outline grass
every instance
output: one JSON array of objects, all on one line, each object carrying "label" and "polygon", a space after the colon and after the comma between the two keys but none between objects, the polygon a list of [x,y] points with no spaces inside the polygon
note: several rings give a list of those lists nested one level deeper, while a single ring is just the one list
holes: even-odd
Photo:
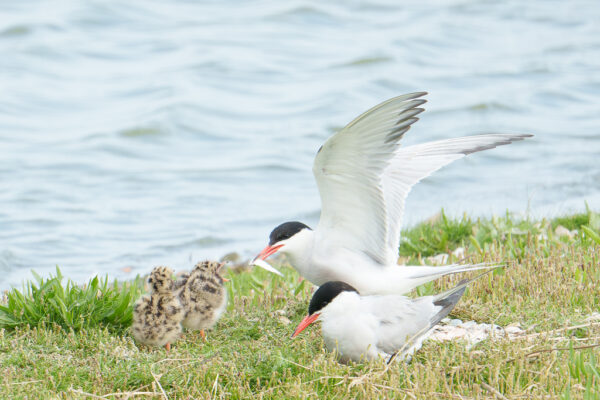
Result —
[{"label": "grass", "polygon": [[[452,314],[458,318],[506,325],[518,322],[528,335],[516,340],[501,339],[487,340],[469,348],[462,342],[427,342],[410,363],[398,363],[387,368],[383,362],[341,365],[324,348],[318,327],[311,328],[294,340],[288,338],[305,313],[312,289],[293,269],[283,267],[284,277],[278,277],[260,270],[230,274],[228,311],[209,334],[205,344],[196,332],[187,333],[169,352],[137,345],[123,328],[128,317],[111,321],[101,318],[101,311],[76,312],[79,317],[31,319],[25,306],[20,317],[0,329],[0,397],[11,398],[119,399],[126,398],[184,399],[191,398],[405,398],[409,399],[496,398],[539,398],[588,399],[600,398],[600,361],[600,320],[587,319],[600,309],[600,242],[594,240],[600,230],[594,224],[595,214],[588,210],[587,219],[572,216],[577,233],[572,236],[555,234],[556,225],[568,226],[569,216],[560,221],[519,221],[508,215],[487,220],[451,219],[443,216],[426,228],[417,227],[406,233],[415,246],[412,250],[401,249],[402,259],[423,260],[426,256],[465,247],[465,256],[474,261],[507,261],[509,265],[504,271],[474,282]],[[41,301],[40,290],[44,285],[38,280],[34,291],[23,293],[24,300],[3,306],[19,317],[18,306]],[[98,285],[118,297],[117,293],[135,293],[136,283],[123,286],[102,280]],[[455,284],[461,277],[449,277],[424,290],[437,291]],[[77,293],[76,286],[68,283],[62,293]],[[41,282],[61,284],[60,272],[57,276]],[[45,292],[61,297],[57,287]],[[103,301],[101,296],[91,296],[89,302]],[[49,307],[58,316],[61,305]],[[63,321],[82,321],[86,321],[71,326]],[[90,293],[90,284],[78,290]],[[19,297],[13,289],[7,296]],[[67,310],[71,301],[64,301]]]},{"label": "grass", "polygon": [[132,308],[137,298],[142,294],[143,286],[139,278],[121,285],[116,281],[112,284],[108,284],[108,278],[101,279],[94,277],[87,284],[80,286],[69,280],[63,285],[63,277],[59,268],[56,267],[56,276],[45,279],[34,273],[36,282],[28,282],[23,290],[11,290],[5,293],[6,299],[0,307],[0,326],[10,329],[21,326],[28,326],[55,325],[68,329],[79,331],[85,328],[106,326],[116,333],[122,333],[132,324]]},{"label": "grass", "polygon": [[465,215],[460,219],[449,219],[442,210],[438,217],[422,223],[409,230],[403,231],[399,250],[400,256],[411,256],[413,255],[426,257],[441,253],[445,253],[465,244],[471,234],[474,227],[474,223],[469,217]]}]

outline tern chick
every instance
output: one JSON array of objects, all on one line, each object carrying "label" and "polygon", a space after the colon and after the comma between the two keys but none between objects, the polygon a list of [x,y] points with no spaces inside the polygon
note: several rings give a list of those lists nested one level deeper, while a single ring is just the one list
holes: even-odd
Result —
[{"label": "tern chick", "polygon": [[336,351],[341,362],[368,360],[373,360],[381,357],[391,360],[396,355],[401,359],[417,350],[436,324],[449,314],[461,297],[471,280],[465,280],[452,289],[435,296],[429,296],[413,299],[400,295],[373,295],[361,296],[355,288],[346,283],[338,281],[331,281],[324,284],[314,293],[309,306],[308,314],[298,326],[292,336],[294,337],[316,320],[322,321],[322,333],[326,347],[331,351]]},{"label": "tern chick", "polygon": [[225,309],[227,301],[227,295],[224,285],[225,279],[221,276],[220,271],[225,263],[221,263],[212,261],[205,261],[197,264],[191,273],[182,276],[178,296],[185,311],[185,315],[182,324],[186,329],[199,330],[203,339],[206,339],[205,330],[211,328],[217,321]]},{"label": "tern chick", "polygon": [[172,342],[176,341],[182,331],[181,323],[185,314],[184,310],[179,300],[173,292],[174,284],[172,277],[173,271],[167,267],[162,266],[154,268],[148,279],[151,290],[150,295],[143,296],[136,303],[134,307],[133,317],[132,334],[136,340],[144,344],[154,346],[164,346],[168,351]]}]

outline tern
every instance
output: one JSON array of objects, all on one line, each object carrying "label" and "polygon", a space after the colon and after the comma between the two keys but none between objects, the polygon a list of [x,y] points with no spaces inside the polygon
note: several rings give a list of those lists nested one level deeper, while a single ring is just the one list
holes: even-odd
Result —
[{"label": "tern", "polygon": [[392,98],[363,113],[326,141],[318,151],[313,164],[313,171],[321,198],[321,216],[315,230],[300,221],[285,222],[270,232],[269,243],[251,263],[273,271],[273,268],[263,260],[277,252],[285,254],[289,262],[304,278],[317,285],[330,281],[343,281],[354,287],[362,294],[401,294],[444,275],[472,270],[496,267],[488,264],[464,265],[450,265],[439,267],[415,266],[401,266],[397,264],[401,225],[405,200],[413,185],[442,167],[469,154],[501,146],[533,136],[528,134],[483,134],[436,141],[404,147],[399,146],[401,139],[424,109],[420,107],[427,101],[422,98],[427,92],[418,92]]},{"label": "tern", "polygon": [[331,351],[336,351],[341,362],[368,360],[387,358],[389,363],[394,356],[403,359],[421,347],[422,343],[435,326],[450,313],[464,293],[467,285],[482,274],[472,279],[460,282],[456,287],[435,296],[426,296],[413,299],[400,295],[371,295],[363,296],[352,286],[344,282],[336,281],[325,283],[316,290],[309,304],[308,315],[301,322],[293,333],[292,338],[296,336],[311,324],[319,319],[322,323],[322,333],[326,347]]}]

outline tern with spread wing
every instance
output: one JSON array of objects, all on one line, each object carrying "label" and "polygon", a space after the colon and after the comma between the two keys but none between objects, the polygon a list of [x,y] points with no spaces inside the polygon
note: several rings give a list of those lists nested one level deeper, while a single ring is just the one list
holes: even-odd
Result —
[{"label": "tern with spread wing", "polygon": [[456,287],[435,296],[427,296],[413,299],[400,295],[379,295],[361,296],[355,288],[343,282],[336,281],[323,284],[314,294],[309,305],[308,314],[298,326],[291,337],[295,337],[316,320],[322,321],[322,334],[326,347],[331,351],[336,351],[341,362],[371,360],[382,358],[390,360],[397,353],[398,359],[403,359],[421,347],[422,343],[437,324],[450,313],[464,293],[467,285],[474,279],[461,282]]},{"label": "tern with spread wing", "polygon": [[319,222],[315,230],[300,222],[285,222],[271,232],[268,246],[252,261],[257,265],[267,267],[266,258],[277,252],[285,254],[290,263],[304,278],[317,285],[330,281],[343,281],[353,286],[362,294],[405,293],[422,284],[448,274],[493,267],[485,264],[434,267],[397,265],[401,225],[405,199],[413,185],[442,167],[469,154],[507,144],[532,136],[527,134],[487,134],[448,139],[404,147],[399,142],[423,110],[425,92],[408,94],[387,100],[356,118],[340,131],[329,138],[319,150],[314,161],[313,171],[320,194],[322,207]]}]

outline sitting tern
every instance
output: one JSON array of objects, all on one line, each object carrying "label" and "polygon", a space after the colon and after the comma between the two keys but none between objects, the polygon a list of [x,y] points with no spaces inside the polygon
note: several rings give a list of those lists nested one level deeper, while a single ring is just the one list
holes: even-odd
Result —
[{"label": "sitting tern", "polygon": [[361,296],[353,286],[339,281],[327,282],[316,290],[309,304],[308,314],[298,326],[291,337],[295,337],[312,323],[318,320],[322,321],[322,333],[326,347],[331,351],[336,351],[341,362],[371,360],[387,358],[390,362],[395,355],[402,359],[419,349],[436,324],[449,314],[462,296],[467,286],[472,280],[465,280],[452,289],[435,296],[427,296],[413,299],[400,295],[375,295]]},{"label": "sitting tern", "polygon": [[398,294],[405,293],[422,284],[448,274],[497,266],[487,264],[465,265],[451,265],[439,267],[415,266],[398,266],[398,247],[405,199],[413,185],[442,167],[469,154],[507,144],[532,136],[528,134],[484,134],[436,141],[400,148],[400,140],[424,109],[419,107],[427,101],[422,98],[427,92],[417,92],[390,99],[365,112],[327,140],[318,151],[313,164],[313,171],[320,194],[322,208],[319,222],[315,230],[300,222],[286,222],[276,227],[270,234],[269,243],[251,263],[273,271],[273,268],[263,260],[277,252],[285,254],[291,265],[305,278],[317,286],[329,281],[343,281],[353,286],[362,294]]}]

